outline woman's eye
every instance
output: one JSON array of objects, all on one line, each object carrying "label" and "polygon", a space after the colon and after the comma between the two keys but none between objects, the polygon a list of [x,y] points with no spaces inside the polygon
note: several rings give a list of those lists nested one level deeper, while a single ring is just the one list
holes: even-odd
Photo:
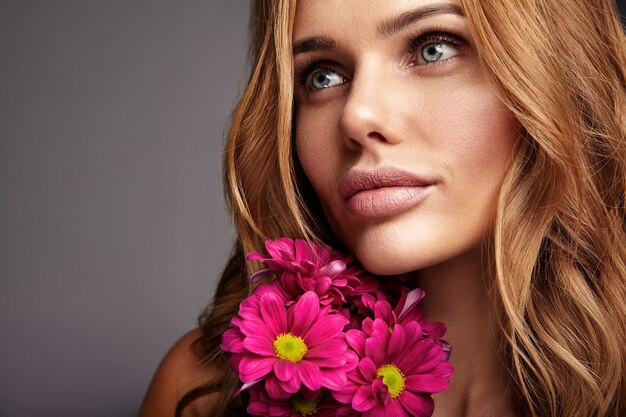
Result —
[{"label": "woman's eye", "polygon": [[332,69],[328,68],[320,68],[311,72],[309,79],[309,85],[310,89],[314,91],[318,91],[344,83],[345,81],[344,77],[340,75]]},{"label": "woman's eye", "polygon": [[441,60],[445,60],[451,58],[455,56],[459,53],[458,48],[452,45],[446,43],[440,42],[435,42],[426,44],[420,48],[419,59],[421,63],[433,63]]},{"label": "woman's eye", "polygon": [[461,48],[467,43],[456,36],[448,34],[438,34],[434,35],[430,34],[418,38],[413,41],[411,45],[410,52],[415,56],[411,65],[424,65],[431,64],[446,60],[455,57],[461,53]]}]

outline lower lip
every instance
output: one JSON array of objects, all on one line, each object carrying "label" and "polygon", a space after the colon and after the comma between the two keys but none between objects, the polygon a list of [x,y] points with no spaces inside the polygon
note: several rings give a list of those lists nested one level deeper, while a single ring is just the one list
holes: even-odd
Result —
[{"label": "lower lip", "polygon": [[385,187],[374,189],[361,191],[348,198],[345,203],[348,212],[355,217],[366,218],[376,218],[392,216],[403,212],[419,204],[426,198],[433,185],[426,186],[406,187]]}]

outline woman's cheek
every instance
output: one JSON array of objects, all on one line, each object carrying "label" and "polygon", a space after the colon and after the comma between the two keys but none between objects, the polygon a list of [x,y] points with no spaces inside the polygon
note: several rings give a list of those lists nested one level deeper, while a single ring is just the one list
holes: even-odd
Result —
[{"label": "woman's cheek", "polygon": [[333,174],[336,174],[339,169],[337,156],[338,150],[338,145],[335,140],[336,133],[333,133],[331,126],[332,121],[322,123],[321,120],[328,120],[320,110],[300,111],[297,116],[296,129],[296,151],[300,162],[307,177],[317,192],[320,193],[322,187],[332,181]]}]

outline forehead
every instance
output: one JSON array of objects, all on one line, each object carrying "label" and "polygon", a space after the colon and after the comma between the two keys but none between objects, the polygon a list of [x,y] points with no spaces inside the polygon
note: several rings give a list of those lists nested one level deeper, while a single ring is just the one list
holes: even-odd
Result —
[{"label": "forehead", "polygon": [[425,15],[444,12],[462,13],[459,2],[454,0],[299,0],[297,4],[294,31],[294,40],[312,35],[325,34],[336,36],[347,35],[366,35],[370,33],[377,33],[384,32],[386,26],[391,21],[414,11]]}]

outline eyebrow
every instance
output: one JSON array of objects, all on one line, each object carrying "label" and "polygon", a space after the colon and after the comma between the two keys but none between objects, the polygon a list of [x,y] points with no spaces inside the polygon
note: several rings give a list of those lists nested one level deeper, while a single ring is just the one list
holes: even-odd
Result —
[{"label": "eyebrow", "polygon": [[386,20],[379,24],[377,30],[378,35],[382,37],[389,37],[401,31],[407,27],[424,18],[432,15],[449,14],[454,14],[460,16],[466,16],[459,5],[448,3],[442,3],[438,4],[427,5],[417,9],[404,12],[396,16]]},{"label": "eyebrow", "polygon": [[334,48],[336,45],[336,41],[331,38],[323,36],[315,36],[298,41],[293,43],[293,54],[294,56],[300,53],[322,50],[328,50]]},{"label": "eyebrow", "polygon": [[[447,3],[441,3],[424,6],[419,8],[401,13],[398,15],[385,20],[378,25],[377,30],[378,35],[385,38],[389,37],[401,31],[407,27],[424,18],[429,16],[443,14],[453,14],[461,16],[465,16],[461,7],[455,4]],[[293,55],[314,51],[322,51],[331,49],[336,46],[336,41],[330,37],[324,36],[315,36],[293,42]]]}]

